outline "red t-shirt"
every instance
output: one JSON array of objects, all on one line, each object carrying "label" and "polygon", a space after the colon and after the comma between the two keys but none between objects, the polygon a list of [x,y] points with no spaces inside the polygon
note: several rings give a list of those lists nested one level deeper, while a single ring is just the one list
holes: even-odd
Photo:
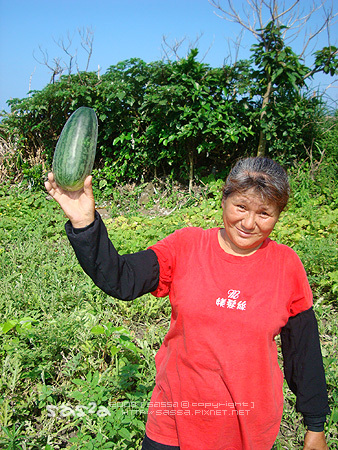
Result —
[{"label": "red t-shirt", "polygon": [[169,295],[172,308],[170,328],[155,358],[157,371],[156,382],[149,408],[146,432],[150,439],[169,445],[179,445],[182,450],[270,450],[278,434],[283,408],[283,396],[282,392],[283,376],[278,364],[275,338],[290,317],[310,308],[312,304],[312,295],[305,271],[296,253],[288,247],[266,239],[260,249],[250,256],[241,257],[228,254],[220,247],[218,240],[218,229],[185,228],[174,233],[151,247],[156,253],[160,267],[160,280],[157,290],[153,294],[158,297]]}]

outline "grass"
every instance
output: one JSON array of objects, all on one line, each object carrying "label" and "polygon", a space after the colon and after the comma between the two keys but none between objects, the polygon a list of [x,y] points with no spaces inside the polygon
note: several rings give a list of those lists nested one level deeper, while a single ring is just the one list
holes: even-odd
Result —
[{"label": "grass", "polygon": [[[1,274],[0,295],[0,394],[0,449],[92,449],[97,448],[138,449],[144,433],[146,405],[153,387],[155,375],[154,357],[168,328],[170,313],[169,301],[146,295],[132,302],[123,302],[109,297],[97,288],[82,271],[65,236],[64,227],[65,218],[55,202],[47,199],[45,194],[3,186],[0,190],[0,268]],[[337,265],[337,208],[320,205],[309,200],[300,208],[294,203],[282,217],[274,233],[276,239],[295,247],[305,264],[314,293],[316,314],[318,319],[332,413],[326,428],[328,442],[333,448],[338,445],[337,328],[337,292],[338,282],[335,276]],[[193,197],[176,192],[163,200],[160,195],[151,198],[141,212],[137,210],[137,202],[128,202],[128,212],[121,215],[121,197],[109,209],[110,216],[105,221],[116,247],[126,253],[142,249],[178,228],[189,225],[212,227],[222,223],[215,185]],[[300,449],[305,430],[300,416],[294,409],[295,399],[285,385],[285,411],[275,449]]]}]

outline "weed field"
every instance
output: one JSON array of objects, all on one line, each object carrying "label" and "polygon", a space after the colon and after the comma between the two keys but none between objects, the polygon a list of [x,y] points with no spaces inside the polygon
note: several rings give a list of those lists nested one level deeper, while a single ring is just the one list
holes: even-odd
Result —
[{"label": "weed field", "polygon": [[[109,297],[96,287],[79,266],[64,231],[65,219],[57,204],[44,193],[4,186],[0,190],[0,418],[0,449],[17,449],[139,449],[144,434],[147,408],[155,377],[154,357],[168,328],[170,316],[169,300],[146,295],[132,302],[125,302]],[[326,427],[329,448],[338,448],[338,365],[337,360],[338,310],[338,208],[318,197],[300,199],[295,197],[277,225],[272,238],[291,246],[297,251],[305,266],[314,295],[315,310],[319,325],[331,410]],[[179,228],[190,226],[213,227],[222,225],[218,185],[214,185],[202,195],[186,197],[184,201],[170,199],[152,215],[152,207],[160,205],[160,199],[151,199],[141,210],[108,204],[105,219],[109,234],[117,249],[123,254],[141,250]],[[274,449],[300,449],[305,430],[301,416],[295,412],[295,398],[285,384],[285,407],[281,429]]]}]

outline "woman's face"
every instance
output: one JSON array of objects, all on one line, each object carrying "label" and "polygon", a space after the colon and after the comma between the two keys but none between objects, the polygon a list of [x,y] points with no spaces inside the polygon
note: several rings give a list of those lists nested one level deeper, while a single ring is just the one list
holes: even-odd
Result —
[{"label": "woman's face", "polygon": [[224,250],[229,253],[236,255],[245,256],[254,253],[271,233],[279,217],[279,210],[275,204],[262,199],[253,189],[251,189],[241,194],[235,192],[222,201],[224,229],[220,230],[219,242]]}]

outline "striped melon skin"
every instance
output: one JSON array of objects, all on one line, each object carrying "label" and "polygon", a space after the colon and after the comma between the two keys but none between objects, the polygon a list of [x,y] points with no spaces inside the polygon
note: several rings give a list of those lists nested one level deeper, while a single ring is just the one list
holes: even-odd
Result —
[{"label": "striped melon skin", "polygon": [[98,128],[98,122],[95,112],[92,108],[84,107],[80,107],[70,116],[65,125],[60,136],[55,149],[52,169],[56,183],[65,190],[70,191],[75,191],[82,188],[86,177],[91,173],[94,163],[96,151]]}]

